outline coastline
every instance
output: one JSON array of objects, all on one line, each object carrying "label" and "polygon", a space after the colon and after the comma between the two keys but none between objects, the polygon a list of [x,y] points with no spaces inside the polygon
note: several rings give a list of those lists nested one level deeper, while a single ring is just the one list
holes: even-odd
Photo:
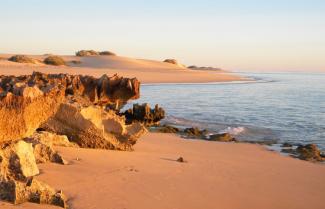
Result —
[{"label": "coastline", "polygon": [[[166,209],[170,208],[189,209],[205,208],[242,209],[250,208],[279,209],[299,209],[310,208],[321,209],[325,207],[323,196],[325,192],[325,166],[282,156],[275,152],[268,151],[259,145],[236,143],[225,143],[183,139],[173,134],[148,133],[136,143],[134,152],[125,152],[56,147],[62,156],[70,163],[64,166],[48,163],[40,165],[41,173],[37,178],[65,191],[69,199],[69,203],[72,208],[132,208],[136,209],[157,208]],[[33,203],[19,205],[18,208],[37,208]],[[175,160],[180,156],[186,159],[187,163],[180,163]],[[8,209],[13,207],[6,203],[1,208]],[[42,205],[38,208],[54,208],[47,205]]]},{"label": "coastline", "polygon": [[[0,74],[9,75],[21,75],[30,74],[34,71],[38,71],[44,73],[64,73],[75,74],[90,75],[98,78],[104,74],[111,76],[115,74],[126,77],[131,78],[135,77],[139,79],[141,83],[145,84],[160,83],[198,83],[221,82],[246,81],[250,79],[240,76],[231,72],[223,71],[203,71],[193,70],[186,68],[182,68],[176,65],[171,64],[158,61],[138,59],[116,56],[100,56],[88,57],[66,56],[61,57],[68,62],[75,61],[79,61],[82,63],[78,65],[62,66],[51,66],[43,64],[25,64],[12,62],[5,60],[0,60]],[[30,55],[29,57],[36,59],[43,59],[45,56]],[[0,54],[0,57],[8,58],[12,55]]]}]

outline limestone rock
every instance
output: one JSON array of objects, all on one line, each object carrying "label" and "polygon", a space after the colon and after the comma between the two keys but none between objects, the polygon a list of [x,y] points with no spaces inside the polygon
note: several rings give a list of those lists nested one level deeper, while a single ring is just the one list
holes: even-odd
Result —
[{"label": "limestone rock", "polygon": [[19,180],[24,180],[35,175],[39,174],[39,172],[33,152],[32,144],[30,144],[20,140],[20,141],[12,143],[6,144],[2,144],[0,150],[1,162],[0,179],[11,179],[11,178]]},{"label": "limestone rock", "polygon": [[228,133],[224,133],[220,134],[214,134],[209,136],[208,140],[212,141],[227,142],[233,142],[237,141],[233,136]]},{"label": "limestone rock", "polygon": [[185,131],[183,131],[186,136],[192,138],[200,138],[202,139],[206,137],[204,136],[208,133],[207,130],[203,129],[205,130],[200,130],[200,129],[196,127],[191,127],[193,128],[187,128],[183,130]]},{"label": "limestone rock", "polygon": [[157,128],[157,131],[161,133],[178,133],[180,130],[178,128],[168,125],[164,125],[162,126]]},{"label": "limestone rock", "polygon": [[125,125],[125,118],[116,115],[114,111],[106,111],[97,106],[82,107],[76,103],[70,104],[62,104],[56,114],[45,123],[42,125],[42,129],[62,135],[67,135],[71,141],[77,143],[80,147],[87,148],[118,149],[116,150],[132,150],[132,146],[141,135],[147,131],[144,126],[138,123],[130,125]]},{"label": "limestone rock", "polygon": [[64,195],[61,191],[57,191],[52,188],[46,184],[40,181],[39,181],[32,178],[25,182],[12,180],[6,181],[0,181],[0,200],[4,200],[10,202],[14,204],[20,204],[26,202],[31,202],[41,204],[49,204],[57,206],[64,208],[68,208],[67,201],[66,197]]},{"label": "limestone rock", "polygon": [[159,121],[163,119],[165,116],[165,110],[157,105],[156,104],[154,109],[151,109],[149,105],[145,103],[141,105],[137,104],[134,104],[132,109],[130,109],[121,114],[126,117],[126,119],[128,124],[135,122],[140,122],[147,126],[151,126],[159,124]]},{"label": "limestone rock", "polygon": [[76,56],[82,56],[80,57],[85,56],[96,56],[100,54],[96,51],[92,50],[81,50],[77,52],[76,51]]},{"label": "limestone rock", "polygon": [[325,160],[324,156],[323,158],[320,151],[315,144],[308,144],[306,145],[301,145],[297,147],[296,152],[298,154],[298,158],[303,159],[301,160],[314,161],[325,161]]},{"label": "limestone rock", "polygon": [[67,209],[66,199],[62,193],[56,191],[49,186],[32,178],[39,173],[34,155],[34,151],[31,143],[20,140],[21,141],[1,144],[0,155],[0,200],[8,201],[14,204],[19,204],[25,202],[30,202],[56,205]]}]

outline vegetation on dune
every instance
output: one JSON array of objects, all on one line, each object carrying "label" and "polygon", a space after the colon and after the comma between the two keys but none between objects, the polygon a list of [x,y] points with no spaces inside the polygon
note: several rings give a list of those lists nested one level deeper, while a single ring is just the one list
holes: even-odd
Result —
[{"label": "vegetation on dune", "polygon": [[100,54],[98,55],[112,56],[116,56],[116,54],[112,52],[108,51],[103,51],[98,53]]},{"label": "vegetation on dune", "polygon": [[11,57],[7,60],[14,62],[21,63],[29,63],[34,64],[38,62],[37,60],[29,57],[25,55],[15,55]]},{"label": "vegetation on dune", "polygon": [[77,52],[76,51],[76,56],[82,56],[80,57],[85,56],[96,56],[100,54],[96,51],[92,50],[82,50]]},{"label": "vegetation on dune", "polygon": [[81,50],[77,52],[76,51],[76,56],[82,56],[80,57],[87,56],[96,56],[100,55],[107,56],[116,56],[116,54],[110,51],[102,51],[100,52],[92,50]]},{"label": "vegetation on dune", "polygon": [[56,56],[51,56],[47,57],[45,60],[44,58],[44,63],[48,65],[56,65],[54,66],[66,65],[66,63],[63,59],[62,57]]}]

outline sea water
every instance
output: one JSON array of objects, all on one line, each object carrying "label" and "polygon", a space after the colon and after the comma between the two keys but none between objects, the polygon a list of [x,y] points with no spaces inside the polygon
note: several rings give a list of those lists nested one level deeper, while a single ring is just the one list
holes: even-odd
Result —
[{"label": "sea water", "polygon": [[167,118],[162,122],[185,127],[196,127],[208,129],[211,133],[217,133],[228,132],[234,135],[240,140],[265,141],[271,140],[273,141],[308,144],[306,143],[314,143],[319,145],[321,149],[325,150],[325,73],[243,73],[244,76],[254,78],[254,82],[209,83],[205,84],[156,84],[152,85],[148,84],[141,86],[141,99],[135,101],[135,103],[142,103],[146,102],[152,105],[158,104],[165,109],[167,113]]}]

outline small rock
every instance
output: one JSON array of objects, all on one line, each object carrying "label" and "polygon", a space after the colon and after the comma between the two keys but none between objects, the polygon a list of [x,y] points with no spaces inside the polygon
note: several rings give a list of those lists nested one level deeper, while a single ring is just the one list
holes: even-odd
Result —
[{"label": "small rock", "polygon": [[185,163],[186,161],[182,158],[184,157],[179,157],[176,161],[181,163]]},{"label": "small rock", "polygon": [[221,133],[223,134],[218,134],[210,135],[210,136],[208,140],[212,141],[227,142],[236,142],[237,140],[228,133]]}]

